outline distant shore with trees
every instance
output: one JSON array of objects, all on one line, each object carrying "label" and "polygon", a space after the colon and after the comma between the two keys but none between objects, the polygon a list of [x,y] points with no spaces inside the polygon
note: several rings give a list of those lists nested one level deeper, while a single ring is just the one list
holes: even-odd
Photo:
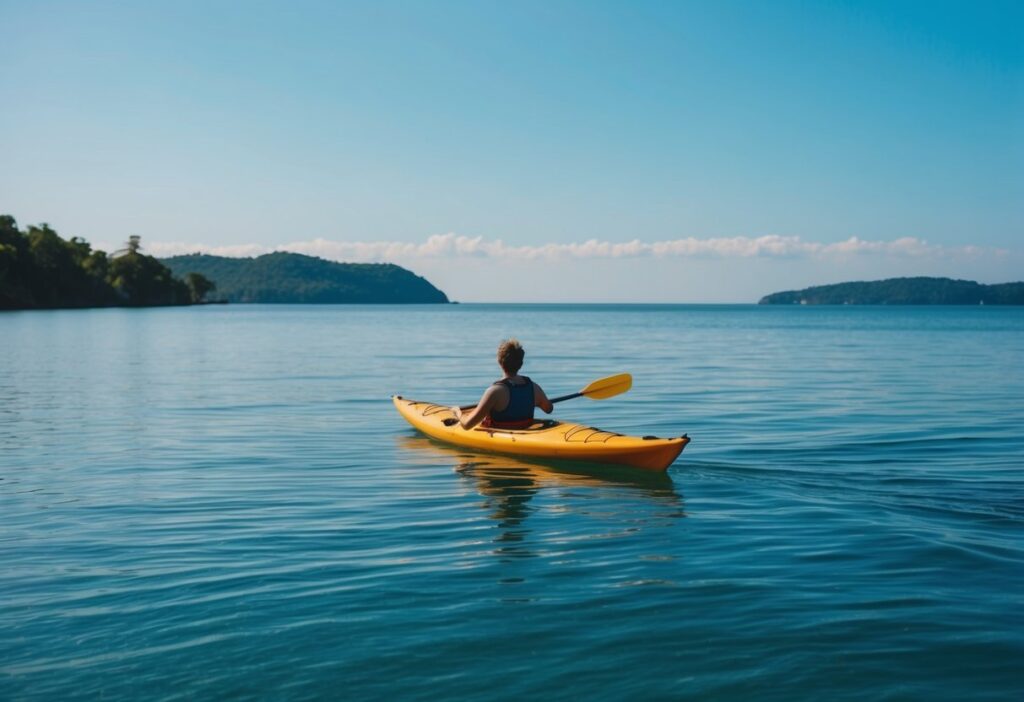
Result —
[{"label": "distant shore with trees", "polygon": [[133,307],[201,304],[216,287],[215,283],[199,273],[189,272],[179,279],[156,258],[141,253],[141,237],[131,236],[123,249],[112,254],[93,249],[85,239],[76,236],[66,240],[47,224],[31,225],[19,231],[15,218],[9,215],[0,215],[0,310],[108,307]]},{"label": "distant shore with trees", "polygon": [[252,258],[228,257],[199,254],[183,255],[160,260],[178,275],[194,270],[217,282],[219,296],[233,303],[297,304],[447,304],[449,300],[445,293],[420,276],[398,265],[387,263],[342,263],[292,252],[275,252]]},{"label": "distant shore with trees", "polygon": [[143,253],[140,236],[131,236],[123,248],[110,254],[95,249],[82,237],[63,238],[46,223],[20,230],[13,216],[0,214],[0,310],[190,305],[207,303],[207,296],[216,291],[218,299],[214,302],[316,304],[372,304],[449,303],[448,296],[425,279],[400,266],[386,263],[341,263],[295,253],[277,252],[253,258],[234,258],[197,254],[158,259]]},{"label": "distant shore with trees", "polygon": [[759,303],[763,305],[1011,305],[1024,305],[1024,282],[1016,282],[988,285],[973,281],[933,277],[908,277],[873,281],[858,281],[811,287],[800,290],[773,293],[762,298]]}]

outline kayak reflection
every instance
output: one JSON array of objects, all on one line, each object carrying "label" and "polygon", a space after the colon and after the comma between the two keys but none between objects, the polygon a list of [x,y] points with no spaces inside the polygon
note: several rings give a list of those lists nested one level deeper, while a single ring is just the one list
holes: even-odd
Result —
[{"label": "kayak reflection", "polygon": [[672,480],[664,473],[655,473],[599,464],[582,464],[576,461],[528,460],[498,454],[478,453],[440,443],[424,436],[403,436],[398,439],[404,448],[451,462],[455,471],[472,483],[478,493],[486,499],[485,508],[505,531],[499,539],[507,541],[521,540],[522,534],[518,528],[533,510],[529,504],[533,496],[542,488],[605,488],[639,494],[656,502],[658,517],[677,518],[685,516],[682,497],[676,490]]},{"label": "kayak reflection", "polygon": [[473,451],[439,442],[423,435],[397,437],[404,448],[432,454],[436,457],[457,461],[456,469],[470,469],[474,472],[485,473],[492,470],[514,470],[527,474],[536,480],[553,482],[564,485],[580,485],[594,487],[613,485],[635,488],[659,497],[671,494],[678,498],[673,482],[666,473],[642,471],[638,469],[598,463],[590,463],[531,457],[527,459],[507,455]]},{"label": "kayak reflection", "polygon": [[[598,539],[636,537],[651,529],[670,528],[685,516],[682,498],[667,475],[601,465],[588,465],[575,462],[529,461],[503,455],[474,452],[440,443],[424,436],[400,436],[397,441],[406,450],[439,465],[451,466],[469,487],[484,499],[479,505],[496,527],[490,539],[491,547],[486,553],[500,563],[498,582],[510,589],[503,602],[518,603],[530,601],[539,596],[529,585],[538,571],[530,563],[541,557],[548,567],[571,569],[586,559],[587,545]],[[535,514],[539,529],[531,529],[527,519]]]}]

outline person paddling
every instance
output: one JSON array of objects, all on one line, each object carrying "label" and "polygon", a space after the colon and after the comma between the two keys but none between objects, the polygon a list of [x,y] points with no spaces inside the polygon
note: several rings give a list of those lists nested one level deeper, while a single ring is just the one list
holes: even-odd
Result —
[{"label": "person paddling", "polygon": [[491,385],[484,393],[475,408],[465,411],[456,405],[452,410],[462,427],[468,430],[480,424],[498,429],[525,429],[533,423],[534,409],[538,407],[549,414],[553,411],[553,405],[540,386],[527,377],[519,374],[526,353],[517,339],[508,339],[499,346],[497,360],[505,376]]}]

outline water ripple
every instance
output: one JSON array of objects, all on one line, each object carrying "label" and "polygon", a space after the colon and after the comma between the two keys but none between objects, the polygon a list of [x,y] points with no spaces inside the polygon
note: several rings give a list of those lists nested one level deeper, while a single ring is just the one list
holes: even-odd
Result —
[{"label": "water ripple", "polygon": [[[0,699],[389,698],[516,699],[557,695],[590,699],[1015,699],[1024,695],[1019,585],[1024,572],[1023,404],[1024,313],[1018,309],[772,309],[748,307],[459,306],[436,308],[234,306],[189,310],[104,310],[0,315],[0,558]],[[633,372],[635,388],[621,399],[560,405],[559,415],[617,431],[694,437],[669,475],[477,454],[435,443],[403,425],[386,398],[393,392],[453,404],[476,397],[493,375],[493,343],[510,334],[525,340],[530,373],[551,393],[569,392],[613,371]]]}]

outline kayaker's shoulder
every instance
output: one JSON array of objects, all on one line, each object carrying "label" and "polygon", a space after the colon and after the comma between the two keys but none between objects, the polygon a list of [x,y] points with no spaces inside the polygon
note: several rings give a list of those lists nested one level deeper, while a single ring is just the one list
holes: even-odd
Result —
[{"label": "kayaker's shoulder", "polygon": [[507,387],[499,381],[494,383],[487,387],[483,394],[483,401],[486,401],[492,398],[507,395],[509,391]]}]

